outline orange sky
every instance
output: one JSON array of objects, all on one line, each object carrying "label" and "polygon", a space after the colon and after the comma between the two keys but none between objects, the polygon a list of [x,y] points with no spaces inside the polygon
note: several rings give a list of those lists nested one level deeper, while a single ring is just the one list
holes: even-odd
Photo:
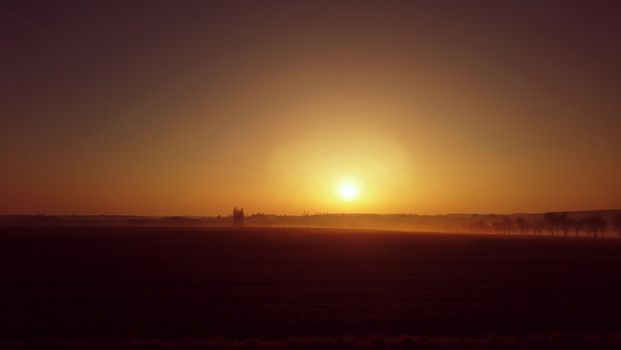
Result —
[{"label": "orange sky", "polygon": [[[225,214],[234,206],[244,206],[247,213],[360,212],[394,213],[517,212],[621,208],[621,85],[621,4],[611,3],[552,6],[514,2],[485,2],[465,8],[459,1],[433,5],[414,2],[264,2],[187,2],[182,5],[142,3],[112,6],[106,2],[36,5],[13,2],[0,17],[3,40],[9,48],[2,58],[0,137],[0,213],[195,215]],[[338,185],[344,181],[357,184],[357,199],[346,202],[338,196]]]}]

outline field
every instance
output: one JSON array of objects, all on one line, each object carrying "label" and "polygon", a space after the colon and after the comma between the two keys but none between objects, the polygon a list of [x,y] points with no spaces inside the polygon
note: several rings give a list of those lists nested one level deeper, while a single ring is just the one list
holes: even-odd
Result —
[{"label": "field", "polygon": [[0,226],[0,348],[117,349],[264,349],[393,349],[418,348],[424,349],[619,348],[621,344],[621,240],[479,235],[427,234],[292,228],[119,227],[103,226]]}]

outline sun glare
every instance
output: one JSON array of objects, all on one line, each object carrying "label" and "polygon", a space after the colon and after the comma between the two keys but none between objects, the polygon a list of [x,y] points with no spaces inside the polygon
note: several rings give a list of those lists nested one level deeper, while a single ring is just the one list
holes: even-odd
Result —
[{"label": "sun glare", "polygon": [[341,183],[340,183],[338,187],[338,194],[341,199],[345,201],[352,201],[358,198],[359,194],[359,188],[357,184],[355,182],[351,181],[345,181]]}]

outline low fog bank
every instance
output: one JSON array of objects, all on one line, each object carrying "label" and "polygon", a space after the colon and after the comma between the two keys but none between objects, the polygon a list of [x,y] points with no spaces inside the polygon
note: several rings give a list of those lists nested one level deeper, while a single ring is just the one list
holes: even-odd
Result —
[{"label": "low fog bank", "polygon": [[621,235],[621,210],[601,210],[597,211],[559,212],[500,215],[501,214],[459,214],[437,215],[397,214],[334,214],[276,215],[257,213],[246,215],[238,211],[236,215],[206,217],[184,216],[157,217],[153,216],[116,216],[112,215],[84,216],[74,215],[68,216],[30,215],[9,215],[0,217],[0,224],[56,224],[111,225],[183,225],[216,226],[290,227],[341,228],[458,233],[542,235],[557,236],[617,237]]}]

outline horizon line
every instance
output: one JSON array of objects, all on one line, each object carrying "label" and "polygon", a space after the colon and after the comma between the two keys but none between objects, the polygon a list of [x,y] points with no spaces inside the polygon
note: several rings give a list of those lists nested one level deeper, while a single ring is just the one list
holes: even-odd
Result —
[{"label": "horizon line", "polygon": [[[257,212],[246,215],[247,217],[259,215],[272,216],[290,216],[294,217],[344,215],[359,216],[369,215],[378,216],[393,216],[397,215],[412,216],[449,216],[472,215],[488,216],[492,215],[503,216],[528,215],[536,215],[548,213],[573,213],[621,211],[621,208],[610,208],[608,209],[593,209],[571,210],[551,210],[532,212],[512,212],[508,213],[496,212],[489,212],[485,213],[477,212],[462,212],[426,214],[409,212],[376,213],[368,212],[321,212],[296,214]],[[0,217],[21,216],[38,216],[61,217],[154,217],[167,218],[174,217],[197,218],[228,217],[231,213],[223,214],[192,215],[180,214],[107,214],[103,213],[95,214],[50,214],[41,212],[39,213],[16,213],[6,214],[0,213]]]}]

